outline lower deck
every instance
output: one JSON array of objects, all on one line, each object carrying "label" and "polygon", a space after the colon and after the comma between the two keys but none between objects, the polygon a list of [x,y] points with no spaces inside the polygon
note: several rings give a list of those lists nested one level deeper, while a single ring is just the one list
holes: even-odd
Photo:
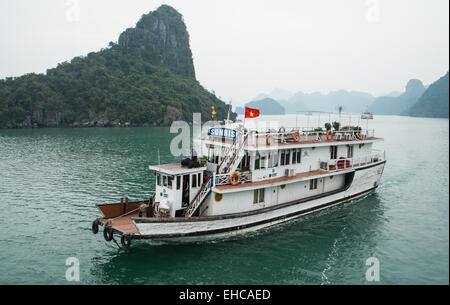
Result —
[{"label": "lower deck", "polygon": [[113,229],[113,230],[122,235],[122,234],[139,235],[139,231],[136,226],[132,220],[132,217],[139,217],[137,210],[136,212],[130,213],[126,215],[120,216],[116,218],[111,219],[103,218],[99,220],[101,225],[104,226],[106,224],[110,225]]}]

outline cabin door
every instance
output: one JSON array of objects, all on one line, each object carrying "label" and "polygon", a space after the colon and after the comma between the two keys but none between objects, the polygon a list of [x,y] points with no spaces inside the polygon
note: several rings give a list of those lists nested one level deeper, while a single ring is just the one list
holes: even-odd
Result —
[{"label": "cabin door", "polygon": [[189,202],[190,196],[190,175],[183,175],[182,194],[182,207],[185,208],[189,205],[190,201]]},{"label": "cabin door", "polygon": [[278,186],[274,186],[276,187],[270,187],[269,189],[270,195],[268,199],[270,200],[270,206],[278,204]]}]

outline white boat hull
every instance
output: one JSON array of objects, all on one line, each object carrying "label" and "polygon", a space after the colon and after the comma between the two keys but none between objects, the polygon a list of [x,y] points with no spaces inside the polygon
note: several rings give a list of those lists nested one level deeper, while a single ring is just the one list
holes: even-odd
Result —
[{"label": "white boat hull", "polygon": [[144,218],[134,218],[133,220],[140,233],[135,238],[139,239],[144,239],[164,241],[192,241],[214,239],[219,239],[251,232],[278,224],[309,214],[333,207],[347,201],[353,200],[366,195],[376,188],[382,175],[385,163],[383,161],[378,163],[356,170],[351,183],[346,189],[332,194],[325,194],[310,199],[298,200],[296,202],[282,203],[276,206],[270,207],[255,211],[217,216],[182,218],[156,219]]}]

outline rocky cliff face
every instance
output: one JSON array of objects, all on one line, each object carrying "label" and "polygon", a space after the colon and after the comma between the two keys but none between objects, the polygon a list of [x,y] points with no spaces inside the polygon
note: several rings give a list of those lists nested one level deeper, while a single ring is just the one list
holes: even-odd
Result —
[{"label": "rocky cliff face", "polygon": [[[28,74],[15,78],[0,79],[0,128],[47,127],[71,126],[76,127],[139,126],[169,125],[174,121],[182,120],[191,121],[193,112],[200,113],[204,119],[210,117],[211,106],[215,107],[217,120],[226,118],[229,107],[212,93],[208,91],[196,80],[191,51],[189,45],[189,36],[181,14],[165,4],[154,11],[142,16],[134,28],[128,29],[120,35],[118,44],[110,43],[109,47],[97,52],[92,52],[85,56],[76,57],[69,62],[60,63],[56,68],[47,70],[46,74]],[[235,119],[235,114],[231,114],[231,119]]]},{"label": "rocky cliff face", "polygon": [[413,116],[424,117],[447,118],[449,117],[449,74],[447,71],[447,74],[439,79],[428,88],[413,106],[409,109],[407,114]]},{"label": "rocky cliff face", "polygon": [[405,113],[419,98],[423,94],[426,89],[422,82],[416,79],[411,79],[407,84],[404,93],[397,97],[387,96],[380,97],[373,101],[373,102],[369,108],[369,110],[375,114],[388,115],[401,115]]},{"label": "rocky cliff face", "polygon": [[153,12],[142,16],[135,28],[129,28],[120,35],[118,42],[123,52],[148,60],[155,64],[159,64],[167,66],[174,72],[189,77],[195,78],[195,72],[189,42],[189,36],[181,14],[171,7],[166,5],[163,5]]}]

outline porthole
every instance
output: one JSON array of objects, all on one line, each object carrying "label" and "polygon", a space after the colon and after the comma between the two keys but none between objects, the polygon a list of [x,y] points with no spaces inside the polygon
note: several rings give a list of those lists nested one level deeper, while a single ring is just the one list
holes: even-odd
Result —
[{"label": "porthole", "polygon": [[220,202],[222,200],[223,196],[223,194],[217,193],[215,195],[215,200],[216,202]]}]

